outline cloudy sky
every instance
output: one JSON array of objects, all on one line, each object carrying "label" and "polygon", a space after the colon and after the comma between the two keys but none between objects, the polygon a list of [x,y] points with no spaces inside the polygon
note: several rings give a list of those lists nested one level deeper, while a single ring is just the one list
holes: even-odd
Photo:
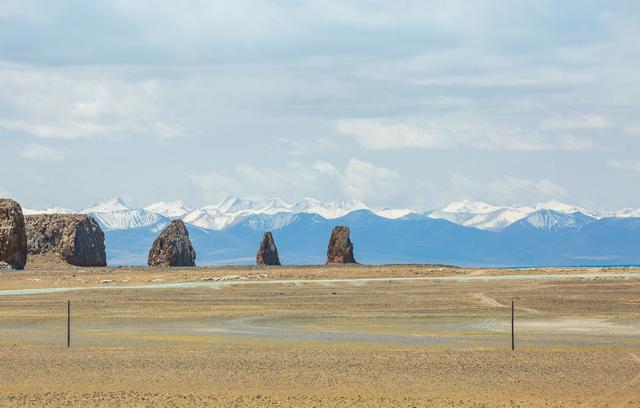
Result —
[{"label": "cloudy sky", "polygon": [[499,204],[527,204],[554,199],[599,209],[640,206],[640,46],[640,1],[409,1],[280,0],[188,1],[65,1],[0,0],[0,143],[1,151],[0,194],[13,196],[28,207],[59,206],[79,208],[120,194],[137,206],[160,200],[181,199],[195,206],[215,202],[230,194],[259,200],[276,196],[291,202],[309,196],[324,200],[360,199],[374,206],[439,207],[452,200],[470,199]]}]

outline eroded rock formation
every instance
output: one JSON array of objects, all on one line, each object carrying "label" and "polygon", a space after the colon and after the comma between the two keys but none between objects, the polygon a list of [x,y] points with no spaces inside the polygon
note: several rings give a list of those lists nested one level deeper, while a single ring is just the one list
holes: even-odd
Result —
[{"label": "eroded rock formation", "polygon": [[18,203],[10,199],[0,199],[0,265],[14,269],[23,269],[27,260],[27,240],[25,230],[25,222],[21,207]]},{"label": "eroded rock formation", "polygon": [[76,266],[95,267],[106,266],[106,257],[104,239],[104,234],[97,222],[92,218],[86,215],[75,214],[71,215],[65,214],[41,214],[39,215],[27,215],[25,219],[29,254],[38,254],[55,253],[65,262]]},{"label": "eroded rock formation", "polygon": [[195,266],[195,262],[196,254],[190,241],[188,231],[183,221],[178,219],[173,221],[165,228],[154,242],[148,257],[148,266]]},{"label": "eroded rock formation", "polygon": [[256,264],[259,266],[266,266],[281,265],[279,259],[278,252],[271,232],[265,232],[262,240],[259,247],[256,257]]},{"label": "eroded rock formation", "polygon": [[333,230],[330,239],[327,254],[327,264],[341,264],[356,263],[353,254],[353,245],[350,239],[350,229],[345,226],[336,226]]}]

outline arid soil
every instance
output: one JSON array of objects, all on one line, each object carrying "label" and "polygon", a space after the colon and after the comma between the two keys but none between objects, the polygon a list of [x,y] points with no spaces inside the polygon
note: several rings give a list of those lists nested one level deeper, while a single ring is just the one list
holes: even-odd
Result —
[{"label": "arid soil", "polygon": [[[640,406],[640,269],[480,270],[422,266],[386,266],[235,268],[75,268],[41,258],[29,261],[26,271],[0,273],[0,290],[87,286],[93,289],[25,295],[1,294],[0,304],[0,406],[145,406],[372,407],[491,406]],[[433,281],[429,280],[327,282],[322,279],[461,276],[502,276],[531,275],[531,279]],[[131,288],[185,282],[204,282],[244,281],[239,285],[161,289]],[[72,300],[72,346],[66,349],[66,300]],[[513,299],[516,307],[516,351],[511,351],[510,306]],[[598,273],[598,278],[541,279],[538,274],[572,275]],[[265,281],[295,279],[300,281],[270,284]],[[612,273],[630,274],[628,279],[613,277]]]}]

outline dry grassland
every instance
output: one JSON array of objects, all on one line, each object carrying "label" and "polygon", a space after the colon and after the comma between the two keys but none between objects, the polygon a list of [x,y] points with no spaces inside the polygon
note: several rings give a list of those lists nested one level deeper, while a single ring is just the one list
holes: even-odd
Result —
[{"label": "dry grassland", "polygon": [[[39,288],[86,288],[67,292],[0,295],[0,406],[95,406],[99,407],[132,406],[382,407],[447,406],[640,406],[640,282],[638,270],[563,269],[547,270],[483,270],[420,266],[363,267],[201,268],[182,269],[122,268],[88,269],[65,267],[41,258],[24,271],[0,274],[0,291]],[[516,301],[517,351],[510,351],[510,300]],[[72,348],[66,349],[66,299],[72,300]],[[387,280],[398,277],[446,277],[459,280]],[[372,281],[325,281],[332,278],[386,278]],[[160,288],[171,283],[199,283],[192,287]],[[596,277],[566,277],[578,274],[601,274]],[[487,276],[501,276],[505,279],[482,280]],[[541,279],[544,274],[566,276]],[[612,274],[625,272],[629,280]],[[510,275],[528,276],[509,280]],[[215,286],[221,282],[242,283]]]}]

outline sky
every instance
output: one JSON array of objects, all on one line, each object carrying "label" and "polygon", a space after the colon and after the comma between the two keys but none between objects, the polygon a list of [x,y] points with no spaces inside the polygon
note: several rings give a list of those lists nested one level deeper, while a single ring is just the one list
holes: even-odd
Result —
[{"label": "sky", "polygon": [[259,200],[278,197],[291,203],[309,196],[325,201],[359,199],[372,206],[434,209],[456,200],[480,200],[499,205],[524,205],[552,199],[596,209],[640,208],[640,46],[640,1],[541,0],[475,1],[359,1],[331,0],[137,1],[0,0],[0,163],[0,196],[11,196],[30,209],[54,206],[81,208],[120,195],[133,205],[180,199],[194,206],[216,203],[229,194]]}]

